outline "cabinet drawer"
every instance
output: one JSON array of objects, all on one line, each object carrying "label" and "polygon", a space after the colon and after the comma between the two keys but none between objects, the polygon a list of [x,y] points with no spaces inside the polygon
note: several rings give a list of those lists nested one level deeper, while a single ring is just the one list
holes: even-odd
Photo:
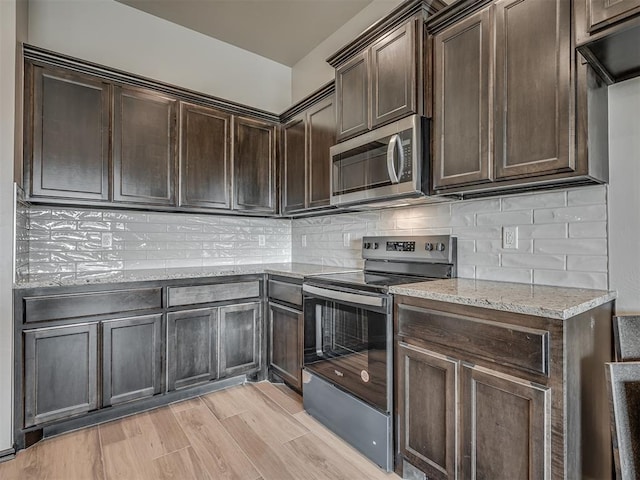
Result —
[{"label": "cabinet drawer", "polygon": [[269,297],[270,299],[284,302],[295,305],[302,306],[302,286],[298,284],[294,284],[275,280],[269,280]]},{"label": "cabinet drawer", "polygon": [[256,297],[260,297],[260,282],[257,280],[253,281],[240,282],[180,287],[168,287],[168,306],[171,307],[231,300]]},{"label": "cabinet drawer", "polygon": [[403,337],[413,338],[471,354],[474,357],[488,360],[538,374],[549,375],[549,331],[529,328],[467,317],[400,304],[398,308],[398,334]]},{"label": "cabinet drawer", "polygon": [[127,312],[162,307],[162,296],[161,287],[153,288],[96,292],[30,297],[24,297],[25,319],[26,323],[74,318],[88,316]]}]

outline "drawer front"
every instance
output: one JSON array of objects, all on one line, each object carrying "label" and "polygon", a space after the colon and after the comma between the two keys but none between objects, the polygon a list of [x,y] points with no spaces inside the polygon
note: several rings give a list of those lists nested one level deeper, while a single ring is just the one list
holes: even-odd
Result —
[{"label": "drawer front", "polygon": [[168,306],[172,307],[232,300],[257,297],[260,297],[260,282],[257,280],[253,281],[193,286],[179,287],[168,287]]},{"label": "drawer front", "polygon": [[269,299],[277,300],[295,305],[302,306],[302,286],[298,284],[293,284],[270,279],[269,284]]},{"label": "drawer front", "polygon": [[398,334],[403,337],[413,338],[471,354],[473,356],[538,374],[549,375],[549,331],[499,323],[400,304],[398,304]]},{"label": "drawer front", "polygon": [[24,297],[25,323],[66,319],[97,315],[120,313],[162,307],[162,288],[152,288],[98,292],[31,297]]}]

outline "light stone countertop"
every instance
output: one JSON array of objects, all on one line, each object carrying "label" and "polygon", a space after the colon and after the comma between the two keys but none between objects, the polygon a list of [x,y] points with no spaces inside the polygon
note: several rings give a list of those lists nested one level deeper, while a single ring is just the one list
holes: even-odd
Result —
[{"label": "light stone countertop", "polygon": [[29,281],[15,284],[14,288],[19,289],[100,284],[105,284],[125,282],[134,282],[214,277],[270,273],[301,279],[306,276],[361,271],[357,268],[337,267],[299,263],[270,263],[268,264],[229,265],[205,267],[195,267],[135,270],[112,272],[108,275],[102,276],[98,275],[85,278],[78,278],[66,280],[58,280],[53,275],[51,280],[41,277],[36,281]]},{"label": "light stone countertop", "polygon": [[609,291],[503,282],[466,279],[457,279],[439,280],[394,286],[389,288],[391,293],[427,299],[530,315],[565,320],[617,298],[616,292]]}]

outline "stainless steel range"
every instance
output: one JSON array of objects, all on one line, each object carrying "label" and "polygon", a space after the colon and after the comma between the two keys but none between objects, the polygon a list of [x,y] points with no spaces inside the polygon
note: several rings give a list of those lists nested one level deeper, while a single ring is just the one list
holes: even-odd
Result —
[{"label": "stainless steel range", "polygon": [[455,236],[403,236],[363,237],[362,254],[366,266],[362,272],[308,277],[303,284],[304,300],[304,350],[303,401],[305,410],[387,471],[393,470],[393,328],[392,318],[393,298],[388,292],[389,286],[452,277],[456,276],[457,248]]}]

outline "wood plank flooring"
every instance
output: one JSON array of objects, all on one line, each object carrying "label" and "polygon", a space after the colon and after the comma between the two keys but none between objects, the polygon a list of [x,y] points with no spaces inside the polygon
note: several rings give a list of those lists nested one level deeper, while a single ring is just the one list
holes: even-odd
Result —
[{"label": "wood plank flooring", "polygon": [[387,474],[303,411],[301,398],[285,386],[264,382],[238,386],[129,417],[45,440],[17,454],[16,458],[0,464],[0,480],[160,480],[164,479],[187,480],[400,480],[394,473]]}]

